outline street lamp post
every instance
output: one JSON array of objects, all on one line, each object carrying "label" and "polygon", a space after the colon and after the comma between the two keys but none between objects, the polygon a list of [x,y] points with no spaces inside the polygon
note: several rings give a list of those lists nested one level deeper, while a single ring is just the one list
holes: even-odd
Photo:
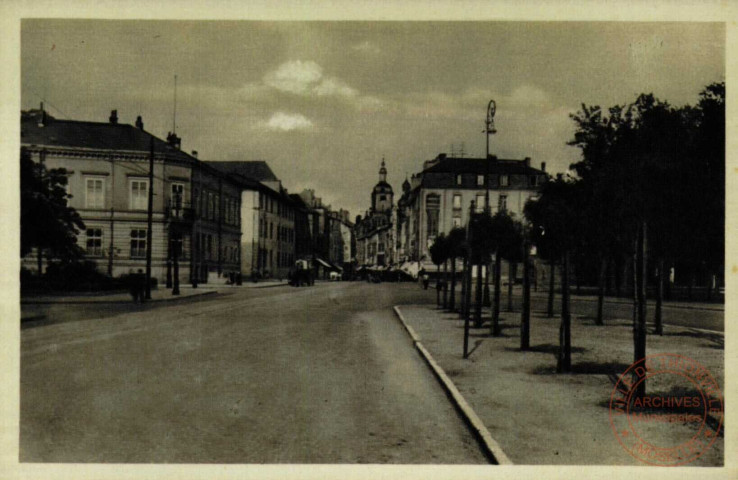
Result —
[{"label": "street lamp post", "polygon": [[[494,118],[496,111],[496,101],[490,100],[488,105],[484,131],[486,140],[486,150],[485,163],[486,167],[485,186],[486,185],[484,214],[491,217],[490,190],[490,169],[489,146],[489,140],[490,134],[496,133],[496,129],[494,125]],[[486,262],[484,288],[483,303],[486,307],[490,305],[489,273],[489,259]],[[480,263],[479,274],[481,274],[481,261]]]}]

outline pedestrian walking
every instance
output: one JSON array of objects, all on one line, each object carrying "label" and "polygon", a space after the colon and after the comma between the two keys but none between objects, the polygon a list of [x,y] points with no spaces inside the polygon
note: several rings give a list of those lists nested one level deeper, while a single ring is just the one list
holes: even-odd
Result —
[{"label": "pedestrian walking", "polygon": [[424,290],[427,290],[429,285],[429,276],[427,272],[424,268],[421,272],[421,275],[423,287]]}]

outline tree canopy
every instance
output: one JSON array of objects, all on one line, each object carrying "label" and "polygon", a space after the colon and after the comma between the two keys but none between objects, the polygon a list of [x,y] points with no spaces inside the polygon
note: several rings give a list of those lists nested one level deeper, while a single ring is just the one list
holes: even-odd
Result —
[{"label": "tree canopy", "polygon": [[21,257],[28,255],[33,248],[46,250],[53,257],[68,261],[81,257],[83,252],[77,244],[76,237],[85,226],[77,211],[69,206],[67,200],[72,197],[66,192],[67,174],[66,169],[47,169],[43,162],[39,163],[33,161],[28,151],[22,148],[20,161],[21,199]]}]

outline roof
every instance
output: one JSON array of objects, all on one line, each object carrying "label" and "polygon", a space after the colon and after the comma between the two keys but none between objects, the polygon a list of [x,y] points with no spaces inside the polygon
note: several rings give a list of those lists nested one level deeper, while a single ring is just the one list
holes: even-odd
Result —
[{"label": "roof", "polygon": [[483,158],[467,158],[447,157],[444,155],[439,155],[437,163],[424,170],[423,173],[451,173],[502,174],[545,174],[544,171],[529,166],[529,159],[520,160],[500,159],[492,156],[488,162]]},{"label": "roof", "polygon": [[259,182],[270,181],[278,181],[278,179],[268,165],[266,161],[258,160],[253,161],[207,161],[207,163],[212,165],[224,172],[232,174],[236,174],[248,179],[254,180]]},{"label": "roof", "polygon": [[26,145],[53,146],[99,150],[141,152],[149,153],[152,138],[155,153],[166,153],[176,158],[187,161],[194,161],[193,157],[142,129],[127,124],[104,122],[94,122],[56,119],[46,114],[46,122],[43,126],[39,126],[39,117],[35,111],[21,113],[21,143]]}]

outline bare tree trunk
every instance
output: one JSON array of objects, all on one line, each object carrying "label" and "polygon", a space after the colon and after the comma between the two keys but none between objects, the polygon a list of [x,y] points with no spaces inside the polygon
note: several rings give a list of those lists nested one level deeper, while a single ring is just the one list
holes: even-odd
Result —
[{"label": "bare tree trunk", "polygon": [[485,264],[484,292],[483,290],[483,306],[487,307],[491,306],[490,295],[490,278],[492,270],[491,260]]},{"label": "bare tree trunk", "polygon": [[37,270],[39,277],[41,277],[43,273],[43,250],[41,247],[37,247]]},{"label": "bare tree trunk", "polygon": [[606,272],[605,295],[611,296],[613,289],[612,280],[612,274],[614,265],[611,259],[605,260],[606,264]]},{"label": "bare tree trunk", "polygon": [[521,319],[521,350],[529,350],[530,346],[530,294],[531,272],[528,245],[524,245],[523,274],[523,297]]},{"label": "bare tree trunk", "polygon": [[562,299],[561,320],[559,342],[559,348],[557,362],[557,373],[571,372],[571,320],[569,306],[569,254],[565,252],[561,268],[561,283]]},{"label": "bare tree trunk", "polygon": [[597,309],[596,324],[600,326],[604,324],[604,299],[606,279],[607,263],[606,257],[602,257],[600,261],[599,269],[598,284],[598,300]]},{"label": "bare tree trunk", "polygon": [[501,259],[499,249],[495,254],[495,263],[494,286],[494,299],[492,307],[493,308],[492,317],[492,336],[499,336],[501,333],[499,322],[499,318],[501,297]]},{"label": "bare tree trunk", "polygon": [[470,327],[470,319],[468,313],[468,299],[470,290],[469,285],[471,278],[469,271],[470,271],[470,264],[469,251],[467,250],[464,257],[464,267],[462,289],[461,307],[460,312],[464,319],[464,328],[463,351],[463,358],[468,358],[469,331]]},{"label": "bare tree trunk", "polygon": [[450,295],[448,309],[452,312],[455,308],[455,304],[456,276],[456,257],[454,256],[451,260],[451,280]]},{"label": "bare tree trunk", "polygon": [[632,296],[633,300],[632,319],[632,328],[635,336],[637,324],[638,302],[638,254],[639,242],[636,238],[635,244],[635,248],[632,260],[633,266],[633,281]]},{"label": "bare tree trunk", "polygon": [[554,314],[554,299],[555,293],[554,289],[555,285],[555,262],[552,258],[550,261],[549,286],[548,292],[547,315],[548,318],[553,318]]},{"label": "bare tree trunk", "polygon": [[471,312],[471,307],[472,283],[472,279],[473,259],[471,249],[467,254],[467,264],[468,268],[466,274],[466,282],[467,288],[465,293],[464,306],[464,314],[465,318],[470,318]]},{"label": "bare tree trunk", "polygon": [[437,307],[441,307],[441,288],[439,288],[439,282],[443,281],[442,280],[441,277],[441,267],[439,263],[437,266],[436,293],[437,291]]},{"label": "bare tree trunk", "polygon": [[664,290],[664,284],[668,276],[665,270],[665,264],[664,260],[660,260],[658,264],[657,293],[656,298],[654,320],[655,327],[653,332],[659,335],[663,335],[662,312],[662,306]]},{"label": "bare tree trunk", "polygon": [[[640,361],[646,357],[646,300],[647,236],[647,223],[642,221],[638,234],[637,248],[636,252],[637,262],[636,282],[637,282],[636,294],[637,300],[637,323],[635,331],[634,354],[634,363]],[[645,376],[637,385],[635,393],[636,397],[644,397],[646,390],[646,380]],[[647,368],[644,363],[643,368]]]},{"label": "bare tree trunk", "polygon": [[442,306],[443,310],[447,308],[448,290],[447,272],[448,268],[448,260],[445,260],[443,266],[444,266],[443,277],[443,295],[442,299],[443,301]]},{"label": "bare tree trunk", "polygon": [[707,281],[708,281],[706,292],[706,299],[708,302],[712,300],[713,289],[714,285],[714,274],[709,270]]},{"label": "bare tree trunk", "polygon": [[512,301],[514,284],[516,276],[517,270],[517,263],[511,262],[509,264],[509,273],[508,290],[508,294],[507,311],[513,312],[513,299]]},{"label": "bare tree trunk", "polygon": [[465,252],[463,259],[463,269],[461,283],[460,301],[460,305],[458,309],[461,317],[465,316],[464,315],[465,303],[467,284],[468,257]]},{"label": "bare tree trunk", "polygon": [[482,275],[482,260],[480,259],[477,265],[477,279],[476,298],[476,302],[474,302],[474,328],[482,328],[482,304],[483,300],[482,295],[482,282],[483,284]]}]

